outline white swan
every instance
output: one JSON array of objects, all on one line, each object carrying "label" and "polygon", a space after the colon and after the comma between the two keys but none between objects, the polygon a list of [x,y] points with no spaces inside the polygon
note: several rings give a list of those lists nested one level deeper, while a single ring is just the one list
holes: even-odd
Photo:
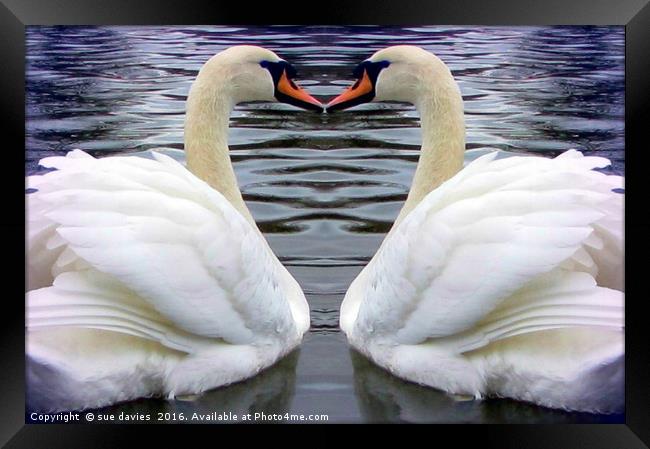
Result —
[{"label": "white swan", "polygon": [[321,104],[292,82],[293,68],[271,51],[255,46],[234,46],[212,57],[201,69],[188,95],[185,128],[185,149],[189,171],[171,158],[156,153],[153,160],[136,157],[112,157],[96,159],[78,149],[62,157],[43,158],[41,165],[58,169],[45,175],[28,177],[28,186],[38,190],[28,195],[28,275],[27,314],[28,396],[31,407],[43,410],[84,409],[152,395],[174,396],[192,394],[251,377],[295,348],[310,325],[308,304],[299,285],[276,258],[255,223],[242,198],[228,153],[227,138],[229,115],[235,104],[244,101],[280,101],[322,112]]},{"label": "white swan", "polygon": [[460,395],[509,397],[550,407],[597,412],[615,412],[623,409],[623,362],[622,195],[611,190],[622,187],[622,177],[605,175],[591,169],[609,165],[607,158],[587,157],[572,149],[553,159],[518,156],[495,161],[495,153],[485,155],[462,169],[465,132],[461,92],[442,60],[419,47],[397,46],[378,51],[355,70],[359,81],[327,105],[328,112],[370,101],[406,101],[415,105],[421,116],[423,145],[411,189],[397,220],[376,254],[349,287],[341,307],[340,326],[354,347],[398,377]]}]

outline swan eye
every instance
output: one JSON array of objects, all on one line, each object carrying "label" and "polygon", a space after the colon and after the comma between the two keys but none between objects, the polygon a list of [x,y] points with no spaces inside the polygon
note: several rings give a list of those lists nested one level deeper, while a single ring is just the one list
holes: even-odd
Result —
[{"label": "swan eye", "polygon": [[266,60],[264,60],[260,62],[260,66],[268,70],[272,76],[275,82],[279,78],[282,72],[281,62],[273,62]]}]

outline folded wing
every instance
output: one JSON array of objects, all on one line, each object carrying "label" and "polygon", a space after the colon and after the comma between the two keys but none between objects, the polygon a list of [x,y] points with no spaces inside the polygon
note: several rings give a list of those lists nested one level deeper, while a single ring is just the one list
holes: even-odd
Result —
[{"label": "folded wing", "polygon": [[[428,195],[389,235],[373,260],[362,273],[365,289],[353,291],[360,296],[354,331],[362,335],[388,336],[402,344],[417,344],[429,339],[445,340],[460,350],[470,350],[500,338],[547,328],[595,325],[622,327],[622,294],[618,289],[622,272],[621,239],[622,195],[611,190],[622,187],[622,177],[604,175],[591,169],[608,165],[610,161],[596,157],[583,157],[580,152],[570,151],[554,159],[519,157],[495,160],[492,154],[477,159],[456,176]],[[606,279],[602,286],[593,279]]]},{"label": "folded wing", "polygon": [[[31,327],[71,325],[109,329],[156,339],[171,347],[186,350],[205,338],[220,339],[233,344],[247,344],[260,335],[288,335],[296,331],[287,295],[301,295],[299,287],[277,260],[258,230],[252,227],[226,199],[169,157],[155,153],[155,160],[129,157],[94,158],[80,151],[73,151],[65,157],[46,158],[40,164],[59,170],[28,178],[28,186],[38,191],[28,195],[29,237],[28,253],[30,286],[43,288],[29,292],[28,317]],[[105,294],[118,289],[120,294]]]}]

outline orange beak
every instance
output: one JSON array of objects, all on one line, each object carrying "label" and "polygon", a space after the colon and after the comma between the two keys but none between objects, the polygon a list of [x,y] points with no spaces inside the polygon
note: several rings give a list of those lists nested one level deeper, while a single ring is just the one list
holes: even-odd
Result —
[{"label": "orange beak", "polygon": [[369,101],[362,98],[373,91],[373,86],[366,71],[364,70],[362,77],[353,85],[347,89],[340,95],[329,102],[326,107],[328,112],[347,108]]},{"label": "orange beak", "polygon": [[277,90],[286,96],[295,100],[293,101],[285,101],[288,103],[306,109],[316,110],[320,112],[324,111],[322,103],[314,98],[288,78],[285,70],[282,74],[277,84]]}]

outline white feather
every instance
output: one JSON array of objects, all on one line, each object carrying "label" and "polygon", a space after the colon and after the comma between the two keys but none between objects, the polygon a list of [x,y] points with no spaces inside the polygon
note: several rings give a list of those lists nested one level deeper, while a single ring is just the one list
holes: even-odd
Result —
[{"label": "white feather", "polygon": [[[496,160],[496,152],[478,158],[459,171],[465,149],[462,102],[458,88],[445,64],[433,55],[413,46],[394,46],[378,52],[370,59],[391,61],[378,79],[376,88],[383,100],[410,101],[419,108],[423,126],[423,146],[414,180],[404,208],[376,254],[350,286],[341,307],[340,323],[351,344],[378,364],[402,378],[458,394],[504,396],[549,406],[586,411],[620,411],[623,403],[622,376],[624,314],[622,276],[622,194],[612,191],[623,186],[623,179],[593,170],[610,164],[606,158],[585,156],[572,149],[554,158],[517,156]],[[399,80],[411,80],[417,88],[408,90]],[[537,353],[544,356],[545,364],[531,362]]]},{"label": "white feather", "polygon": [[153,159],[130,157],[95,158],[77,149],[62,157],[46,157],[39,164],[57,170],[27,178],[27,186],[38,191],[27,195],[28,243],[27,343],[29,400],[43,411],[104,406],[118,401],[158,395],[194,394],[253,376],[297,346],[309,326],[309,309],[301,288],[271,251],[242,200],[227,150],[228,117],[234,104],[240,101],[273,100],[273,80],[259,62],[280,60],[273,52],[254,46],[235,46],[216,55],[203,66],[188,96],[185,142],[189,170],[167,156],[153,153]]},{"label": "white feather", "polygon": [[[41,279],[49,269],[54,280],[47,286],[28,292],[27,325],[31,333],[54,328],[90,328],[126,334],[154,341],[171,349],[193,354],[225,345],[274,345],[277,349],[272,361],[297,344],[308,325],[308,319],[293,305],[305,300],[299,287],[275,257],[258,230],[254,228],[219,194],[172,159],[158,154],[153,161],[130,157],[95,158],[82,156],[77,150],[66,157],[48,158],[44,163],[59,170],[38,177],[39,190],[29,195],[30,203],[40,206],[28,251],[28,258],[40,284],[49,283]],[[203,389],[219,385],[215,384],[203,385]]]},{"label": "white feather", "polygon": [[[621,291],[599,286],[594,279],[601,273],[605,239],[610,241],[608,248],[621,248],[620,241],[600,226],[604,218],[617,213],[615,207],[622,195],[594,187],[608,184],[607,176],[589,169],[603,162],[598,158],[562,159],[517,158],[495,161],[485,157],[476,161],[430,194],[390,233],[373,259],[353,283],[343,303],[357,305],[345,311],[341,324],[352,343],[379,363],[384,363],[407,378],[450,390],[459,380],[444,382],[442,376],[425,375],[421,359],[413,355],[406,356],[398,346],[414,348],[418,344],[453,358],[517,335],[562,328],[623,329],[623,296]],[[481,396],[489,392],[491,387],[469,376],[467,392]],[[612,265],[621,262],[620,254],[611,255]],[[493,165],[505,166],[504,172],[496,170]]]}]

